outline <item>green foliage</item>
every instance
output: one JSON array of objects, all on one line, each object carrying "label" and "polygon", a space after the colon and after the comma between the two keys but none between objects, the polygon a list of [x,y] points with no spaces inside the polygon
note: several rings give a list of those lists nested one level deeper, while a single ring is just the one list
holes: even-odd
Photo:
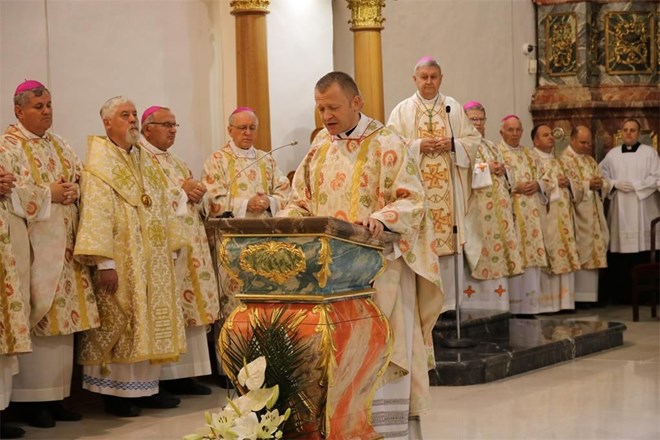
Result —
[{"label": "green foliage", "polygon": [[[278,308],[269,316],[258,316],[251,324],[251,335],[232,333],[228,344],[224,348],[223,359],[231,377],[236,377],[242,367],[262,355],[267,361],[264,387],[279,386],[279,397],[275,406],[281,414],[290,408],[292,413],[285,426],[285,431],[299,431],[303,425],[315,420],[318,409],[305,391],[311,383],[305,372],[309,367],[305,355],[310,345],[301,341],[295,314],[284,316],[285,308]],[[241,394],[248,392],[239,385],[234,383]]]}]

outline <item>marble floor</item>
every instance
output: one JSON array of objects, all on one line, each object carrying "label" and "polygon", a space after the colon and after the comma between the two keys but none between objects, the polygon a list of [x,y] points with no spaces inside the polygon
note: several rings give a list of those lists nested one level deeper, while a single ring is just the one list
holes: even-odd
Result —
[{"label": "marble floor", "polygon": [[[580,311],[566,318],[595,319],[622,322],[627,326],[622,347],[487,384],[457,387],[436,387],[432,388],[433,408],[421,421],[425,440],[458,439],[660,439],[660,321],[650,318],[649,308],[642,308],[640,322],[633,322],[630,305]],[[76,423],[61,422],[53,429],[26,428],[26,439],[177,439],[203,425],[203,413],[223,405],[226,391],[213,385],[213,395],[200,397],[184,397],[179,408],[167,410],[144,410],[141,417],[121,419],[108,416],[103,412],[100,400],[92,397],[74,399],[69,405],[85,414],[84,420]]]}]

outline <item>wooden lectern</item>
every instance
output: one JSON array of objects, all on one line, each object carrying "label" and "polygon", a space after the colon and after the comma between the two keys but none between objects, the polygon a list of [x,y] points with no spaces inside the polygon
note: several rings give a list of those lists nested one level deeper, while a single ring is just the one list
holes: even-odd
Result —
[{"label": "wooden lectern", "polygon": [[[384,269],[386,262],[383,254],[396,238],[397,234],[387,233],[377,241],[371,238],[366,228],[330,217],[306,217],[302,218],[214,219],[209,221],[209,226],[214,229],[219,268],[225,286],[228,280],[241,291],[236,295],[241,302],[224,323],[218,344],[225,370],[235,384],[236,362],[243,356],[248,362],[259,355],[266,355],[268,364],[266,377],[271,367],[279,371],[270,375],[280,377],[280,391],[293,381],[302,389],[285,404],[294,411],[286,426],[284,438],[326,439],[381,439],[371,426],[371,402],[392,350],[392,338],[389,323],[371,299],[373,293],[372,282]],[[303,360],[297,365],[271,365],[273,359],[294,346]]]}]

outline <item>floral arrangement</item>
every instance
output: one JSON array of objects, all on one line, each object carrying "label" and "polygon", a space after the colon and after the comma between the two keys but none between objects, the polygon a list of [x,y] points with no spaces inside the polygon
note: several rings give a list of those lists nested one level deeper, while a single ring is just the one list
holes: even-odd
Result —
[{"label": "floral arrangement", "polygon": [[244,365],[237,376],[237,380],[241,386],[247,388],[248,392],[238,398],[228,401],[227,405],[218,413],[205,413],[206,426],[198,433],[185,435],[182,440],[205,440],[214,439],[237,440],[282,439],[282,427],[291,414],[291,410],[287,409],[284,414],[280,416],[278,408],[273,408],[279,396],[279,385],[263,389],[266,369],[266,356],[261,356]]}]

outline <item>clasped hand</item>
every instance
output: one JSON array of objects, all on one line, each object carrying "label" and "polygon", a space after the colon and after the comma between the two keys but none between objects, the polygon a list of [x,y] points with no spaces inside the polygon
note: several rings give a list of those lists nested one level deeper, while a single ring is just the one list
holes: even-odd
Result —
[{"label": "clasped hand", "polygon": [[50,184],[51,198],[51,202],[66,205],[75,203],[79,198],[78,184],[66,181],[62,176],[59,180]]},{"label": "clasped hand", "polygon": [[440,153],[447,152],[451,150],[451,138],[444,137],[446,138],[425,138],[421,140],[420,147],[420,151],[427,154],[434,153]]},{"label": "clasped hand", "polygon": [[6,196],[10,194],[12,190],[15,186],[16,179],[13,174],[5,171],[4,169],[0,168],[0,196]]},{"label": "clasped hand", "polygon": [[104,291],[108,293],[114,294],[118,287],[118,277],[117,273],[115,269],[106,269],[98,271],[98,285],[101,291]]},{"label": "clasped hand", "polygon": [[262,213],[270,207],[270,199],[260,190],[257,194],[248,200],[247,211],[253,213],[258,214]]},{"label": "clasped hand", "polygon": [[633,183],[629,181],[616,181],[614,184],[615,188],[623,192],[630,192],[635,190]]},{"label": "clasped hand", "polygon": [[589,183],[590,186],[589,186],[591,190],[598,190],[602,189],[602,184],[603,182],[601,178],[599,177],[595,177],[591,179]]},{"label": "clasped hand", "polygon": [[570,183],[570,181],[566,176],[562,175],[561,175],[557,178],[559,186],[559,187],[564,188],[565,188],[569,187]]},{"label": "clasped hand", "polygon": [[522,182],[517,184],[514,189],[514,192],[525,195],[532,195],[539,191],[539,187],[538,182],[534,181],[528,181],[526,182]]},{"label": "clasped hand", "polygon": [[206,186],[200,182],[194,179],[190,178],[183,183],[182,187],[186,194],[189,200],[194,203],[198,203],[203,197],[207,190]]},{"label": "clasped hand", "polygon": [[505,172],[505,168],[504,164],[501,163],[496,161],[489,161],[488,163],[491,174],[495,175],[496,176],[500,176],[504,174]]}]

